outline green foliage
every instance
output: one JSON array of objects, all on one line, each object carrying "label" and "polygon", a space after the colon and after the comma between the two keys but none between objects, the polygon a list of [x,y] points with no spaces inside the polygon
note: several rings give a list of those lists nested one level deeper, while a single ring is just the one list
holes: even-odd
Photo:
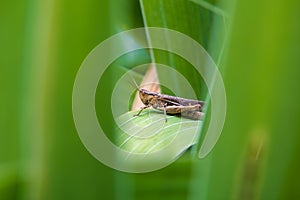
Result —
[{"label": "green foliage", "polygon": [[[300,41],[300,2],[295,0],[281,1],[259,1],[151,0],[69,1],[49,1],[23,0],[18,2],[10,1],[0,1],[0,40],[1,44],[0,75],[0,136],[0,199],[50,199],[224,199],[300,199],[299,186],[300,120],[299,47]],[[76,131],[72,117],[72,92],[75,75],[81,63],[88,53],[99,43],[114,33],[142,26],[156,26],[169,28],[185,33],[200,43],[204,47],[219,66],[225,82],[228,105],[226,122],[221,137],[213,151],[209,156],[201,160],[194,156],[198,147],[182,155],[175,163],[161,170],[145,174],[125,174],[106,167],[91,156],[81,143]],[[173,67],[189,79],[199,98],[209,100],[206,87],[202,80],[183,59],[170,53],[155,50],[129,55],[118,63],[113,63],[106,76],[100,83],[111,80],[106,89],[97,91],[96,100],[101,105],[111,103],[104,98],[111,93],[113,83],[129,69],[133,66],[155,60]],[[152,145],[168,137],[164,133],[140,149],[141,152],[153,150],[159,146]],[[132,140],[130,145],[125,142],[128,136],[121,135],[121,139],[115,141],[129,150],[139,141]],[[144,124],[147,114],[147,110],[144,115],[134,119]],[[117,130],[108,117],[107,122],[107,129]],[[108,115],[96,106],[98,116]],[[126,113],[119,120],[130,119],[131,113]],[[171,78],[159,71],[159,79]],[[170,117],[168,123],[177,122],[177,117]],[[209,117],[203,123],[203,137]],[[163,117],[163,115],[154,113],[151,117]],[[176,85],[177,89],[181,89],[180,85]]]},{"label": "green foliage", "polygon": [[[197,133],[199,132],[200,128],[201,121],[193,120],[182,118],[175,116],[167,116],[167,122],[165,122],[165,117],[162,113],[156,112],[152,110],[144,110],[139,116],[133,117],[137,112],[137,111],[128,112],[121,116],[117,119],[117,123],[119,126],[119,131],[116,135],[116,140],[117,144],[120,148],[125,149],[129,152],[136,153],[141,153],[148,154],[162,149],[171,143],[174,147],[174,155],[179,155],[191,145],[195,143],[197,138]],[[171,142],[176,138],[177,143]],[[130,135],[127,133],[131,133]]]}]

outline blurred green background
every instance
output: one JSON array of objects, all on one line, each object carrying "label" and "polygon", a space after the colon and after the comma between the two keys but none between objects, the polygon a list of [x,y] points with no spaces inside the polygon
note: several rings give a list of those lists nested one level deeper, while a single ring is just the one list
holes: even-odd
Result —
[{"label": "blurred green background", "polygon": [[[184,0],[105,0],[101,1],[89,0],[84,1],[56,0],[23,0],[13,1],[1,0],[0,5],[0,136],[0,200],[17,199],[35,200],[41,199],[210,199],[300,199],[300,159],[300,85],[298,80],[300,75],[300,58],[299,54],[300,34],[300,2],[296,0],[281,1],[255,0],[250,1]],[[92,157],[81,143],[74,126],[72,115],[72,91],[74,79],[82,61],[93,48],[103,40],[116,33],[145,25],[171,28],[182,32],[192,37],[204,46],[219,66],[224,79],[227,95],[227,116],[223,132],[213,152],[204,159],[200,160],[189,151],[171,165],[161,170],[145,174],[129,174],[116,171],[105,166]],[[181,62],[174,59],[169,64],[190,78],[199,92],[206,90],[196,85],[197,79],[188,68],[179,68]],[[143,63],[151,59],[143,54],[126,60],[127,64]],[[158,61],[165,62],[163,53],[158,51],[154,53]],[[120,73],[127,69],[115,67]]]}]

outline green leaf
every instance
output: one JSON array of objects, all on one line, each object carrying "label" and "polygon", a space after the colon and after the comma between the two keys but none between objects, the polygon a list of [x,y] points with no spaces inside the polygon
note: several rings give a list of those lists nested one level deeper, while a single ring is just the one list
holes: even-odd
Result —
[{"label": "green leaf", "polygon": [[134,111],[128,112],[120,116],[116,121],[119,126],[119,131],[117,132],[116,141],[117,146],[131,153],[140,153],[145,155],[161,150],[170,144],[174,147],[172,151],[172,155],[177,156],[179,155],[196,142],[197,135],[199,131],[199,129],[202,125],[202,121],[192,120],[175,116],[171,116],[167,115],[167,122],[165,122],[165,117],[163,113],[151,109],[149,110],[144,110],[139,116],[133,117],[138,111]]}]

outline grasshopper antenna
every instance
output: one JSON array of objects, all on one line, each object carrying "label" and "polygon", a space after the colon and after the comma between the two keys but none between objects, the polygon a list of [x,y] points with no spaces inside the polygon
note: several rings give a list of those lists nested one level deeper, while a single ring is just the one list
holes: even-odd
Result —
[{"label": "grasshopper antenna", "polygon": [[139,91],[140,91],[140,89],[138,85],[133,77],[131,73],[128,74],[130,74],[131,82],[132,80],[131,85],[133,82],[133,86]]}]

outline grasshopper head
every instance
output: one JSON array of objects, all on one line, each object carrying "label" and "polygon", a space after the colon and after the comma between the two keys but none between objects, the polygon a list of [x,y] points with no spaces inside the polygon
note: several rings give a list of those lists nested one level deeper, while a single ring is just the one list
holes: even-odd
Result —
[{"label": "grasshopper head", "polygon": [[143,89],[139,89],[139,96],[144,105],[150,105],[148,104],[152,105],[152,103],[154,95],[153,96],[152,92],[150,92],[147,90]]}]

